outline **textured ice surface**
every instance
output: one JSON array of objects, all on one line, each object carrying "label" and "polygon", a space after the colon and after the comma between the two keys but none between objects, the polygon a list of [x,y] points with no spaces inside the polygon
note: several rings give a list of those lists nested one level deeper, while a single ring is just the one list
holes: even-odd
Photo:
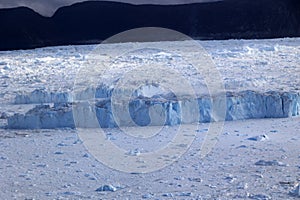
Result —
[{"label": "textured ice surface", "polygon": [[[211,41],[199,42],[211,55],[223,78],[227,89],[231,91],[242,90],[252,90],[273,91],[280,90],[289,91],[299,89],[299,80],[298,76],[300,71],[299,66],[300,38],[294,38],[292,39],[258,40],[240,40],[218,41]],[[33,50],[0,52],[0,59],[3,65],[0,65],[1,94],[9,95],[6,93],[31,92],[37,89],[44,89],[51,92],[58,91],[68,92],[72,89],[77,71],[83,66],[87,59],[88,54],[97,46],[93,45],[81,46],[52,47]],[[159,60],[167,62],[172,59],[179,62],[184,65],[179,66],[183,74],[189,75],[189,79],[194,80],[199,79],[199,74],[189,74],[189,66],[181,60],[180,56],[164,53],[161,49],[154,52],[141,52],[135,56],[123,57],[116,60],[112,59],[116,63],[104,79],[117,80],[118,75],[123,75],[130,65],[136,65],[143,61],[150,60]],[[129,43],[127,44],[101,45],[103,52],[111,51],[115,51],[121,48],[128,48],[129,51],[134,44]],[[161,47],[169,45],[180,46],[181,42],[162,42]],[[196,50],[191,49],[187,54],[193,54]],[[105,57],[109,55],[99,55]]]},{"label": "textured ice surface", "polygon": [[55,104],[52,108],[48,105],[40,105],[30,110],[25,114],[16,114],[11,117],[8,118],[8,128],[23,129],[32,129],[45,128],[50,129],[61,128],[65,128],[67,127],[72,128],[76,127],[74,125],[73,115],[71,110],[71,106],[67,105],[69,104],[59,105]]},{"label": "textured ice surface", "polygon": [[[89,54],[95,49],[95,45],[59,47],[52,47],[32,50],[0,52],[0,113],[9,113],[8,120],[8,127],[15,128],[43,128],[74,127],[72,107],[75,103],[72,94],[75,81],[84,83],[96,78],[100,83],[95,87],[88,87],[76,94],[76,99],[85,99],[94,96],[98,102],[91,104],[102,127],[115,127],[110,100],[112,92],[128,94],[125,88],[119,90],[115,88],[125,75],[129,76],[128,87],[136,86],[134,81],[140,76],[145,76],[147,71],[140,69],[135,73],[129,74],[132,70],[149,63],[155,62],[165,65],[167,70],[163,71],[153,68],[150,74],[163,76],[157,82],[135,88],[135,92],[131,94],[134,99],[129,106],[130,115],[132,120],[120,117],[120,125],[129,126],[133,123],[140,125],[159,125],[163,123],[170,125],[175,125],[180,123],[207,122],[216,120],[216,116],[211,113],[211,99],[209,98],[204,75],[195,70],[183,57],[175,52],[164,52],[163,48],[169,45],[177,47],[185,46],[185,42],[163,42],[155,44],[162,49],[149,49],[146,44],[139,44],[140,50],[133,52],[129,51],[136,45],[135,43],[102,45],[97,48],[100,53],[99,58],[110,58],[111,62],[108,69],[99,77],[93,77],[93,71],[89,71],[90,77],[85,74],[76,77],[78,70],[93,62],[88,60]],[[287,117],[299,115],[300,64],[300,38],[287,39],[263,40],[245,40],[211,41],[199,42],[211,56],[223,80],[227,94],[226,120],[235,120],[255,118],[270,118]],[[155,85],[162,85],[169,77],[174,77],[172,73],[179,73],[181,78],[189,83],[196,90],[198,106],[194,107],[195,103],[186,103],[193,99],[183,100],[180,96],[174,100],[168,88],[155,87]],[[25,104],[46,104],[51,106],[37,107],[25,114],[12,107],[17,105],[21,108],[25,107]],[[197,49],[191,49],[185,53],[191,59],[197,60]],[[180,86],[182,82],[175,79],[174,83],[178,85],[180,94],[184,94],[186,88]],[[116,58],[110,55],[116,55],[120,51],[128,50],[129,53]],[[57,105],[68,105],[63,103],[70,103],[68,108],[63,106],[58,109]],[[199,120],[194,118],[199,113]],[[190,111],[183,114],[183,110]]]},{"label": "textured ice surface", "polygon": [[[118,108],[118,113],[113,114],[111,99],[100,100],[93,105],[86,103],[78,103],[72,107],[79,110],[80,116],[77,116],[77,123],[74,122],[72,108],[70,104],[56,104],[52,107],[48,106],[38,106],[31,110],[25,114],[16,114],[8,119],[8,128],[26,129],[27,128],[56,128],[67,127],[72,128],[76,126],[83,127],[96,128],[95,125],[90,123],[91,119],[96,116],[101,127],[106,128],[111,128],[121,126],[132,126],[136,125],[143,126],[151,125],[155,126],[164,125],[172,125],[185,124],[199,122],[209,122],[218,121],[212,110],[212,101],[216,101],[217,98],[202,97],[197,99],[188,99],[178,100],[159,98],[138,98],[131,101],[128,105],[130,117],[122,114],[122,110],[127,108],[122,104]],[[295,93],[285,93],[275,92],[259,93],[251,91],[247,91],[239,93],[228,93],[226,100],[226,121],[249,119],[270,118],[284,118],[300,115],[300,95]],[[115,117],[119,118],[116,124]]]},{"label": "textured ice surface", "polygon": [[[190,133],[196,133],[196,138],[189,151],[182,156],[177,162],[163,169],[147,174],[127,174],[110,168],[97,161],[87,150],[83,143],[79,138],[76,130],[6,130],[0,129],[0,159],[1,199],[144,199],[201,199],[206,200],[219,199],[230,200],[234,199],[239,200],[253,198],[259,199],[265,197],[270,197],[275,200],[293,200],[299,198],[299,185],[293,185],[299,182],[299,164],[300,118],[290,118],[288,119],[269,119],[226,122],[223,131],[218,138],[218,142],[212,152],[202,159],[199,155],[201,145],[209,128],[209,124],[200,124],[198,128],[193,125],[183,125],[182,127]],[[137,148],[152,151],[166,145],[166,137],[177,131],[175,126],[169,128],[154,141],[142,140],[137,144],[134,139],[118,129],[107,129],[106,134],[117,144],[128,152]],[[262,142],[254,142],[247,139],[260,134],[268,134],[270,140]],[[106,185],[110,185],[116,188],[117,192],[97,192],[96,190]],[[139,127],[133,129],[137,132],[143,133],[152,132],[155,127]],[[190,197],[179,195],[192,193]],[[270,165],[256,165],[257,162]]]},{"label": "textured ice surface", "polygon": [[37,89],[27,94],[23,94],[25,93],[19,94],[17,94],[15,98],[15,104],[31,104],[50,103],[63,103],[72,102],[72,98],[70,94],[66,92],[48,92],[44,90],[41,90]]}]

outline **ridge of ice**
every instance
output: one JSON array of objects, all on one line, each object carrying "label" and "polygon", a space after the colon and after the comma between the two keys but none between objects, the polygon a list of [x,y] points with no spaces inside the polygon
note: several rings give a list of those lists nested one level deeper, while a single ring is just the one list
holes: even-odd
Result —
[{"label": "ridge of ice", "polygon": [[[205,96],[195,99],[172,99],[139,97],[132,100],[129,104],[129,111],[132,121],[125,116],[118,116],[119,122],[118,126],[115,120],[116,113],[113,112],[110,98],[98,99],[94,105],[81,103],[77,103],[82,114],[79,118],[79,122],[75,123],[73,118],[72,105],[66,103],[55,104],[51,107],[46,105],[36,107],[25,114],[16,114],[8,118],[8,128],[18,129],[37,128],[58,128],[67,127],[71,128],[78,127],[87,127],[94,126],[89,123],[91,118],[96,116],[101,127],[106,128],[110,128],[120,126],[133,126],[137,125],[141,126],[152,125],[171,125],[186,124],[198,122],[212,122],[218,120],[212,112],[212,102],[216,97],[210,98]],[[226,107],[226,121],[250,119],[269,118],[284,118],[300,115],[300,93],[276,92],[259,93],[252,91],[245,91],[238,93],[227,93],[226,98],[227,102]],[[196,119],[197,115],[200,118]],[[123,114],[121,112],[116,114]]]}]

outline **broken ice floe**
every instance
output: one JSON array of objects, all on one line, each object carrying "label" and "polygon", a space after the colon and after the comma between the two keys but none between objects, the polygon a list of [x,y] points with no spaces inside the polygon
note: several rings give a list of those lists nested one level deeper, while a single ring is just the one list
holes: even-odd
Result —
[{"label": "broken ice floe", "polygon": [[193,196],[193,193],[191,192],[183,192],[176,194],[176,196],[185,197],[189,197]]},{"label": "broken ice floe", "polygon": [[134,156],[139,156],[143,150],[144,149],[140,149],[136,148],[138,149],[130,150],[127,154],[127,155]]},{"label": "broken ice floe", "polygon": [[115,187],[111,185],[104,185],[95,190],[98,192],[113,192],[117,191],[117,187]]},{"label": "broken ice floe", "polygon": [[250,199],[259,200],[270,200],[273,198],[271,196],[264,194],[256,194],[254,195],[250,195],[249,197]]},{"label": "broken ice floe", "polygon": [[2,114],[0,111],[0,119],[7,119],[8,118],[8,114],[4,112]]},{"label": "broken ice floe", "polygon": [[3,61],[0,61],[0,65],[7,65],[7,63]]},{"label": "broken ice floe", "polygon": [[265,141],[269,140],[269,137],[268,136],[264,134],[264,135],[255,136],[250,138],[248,138],[248,140],[255,141]]},{"label": "broken ice floe", "polygon": [[154,194],[149,194],[151,193],[142,195],[142,198],[145,199],[150,199],[154,197]]},{"label": "broken ice floe", "polygon": [[170,197],[170,198],[175,196],[171,193],[166,193],[161,195],[164,197]]},{"label": "broken ice floe", "polygon": [[290,191],[290,195],[297,197],[300,197],[300,185],[298,184],[296,184],[296,185],[292,191]]},{"label": "broken ice floe", "polygon": [[285,167],[289,165],[283,163],[276,160],[269,161],[263,160],[259,160],[259,161],[255,163],[255,165],[260,166],[281,166]]}]

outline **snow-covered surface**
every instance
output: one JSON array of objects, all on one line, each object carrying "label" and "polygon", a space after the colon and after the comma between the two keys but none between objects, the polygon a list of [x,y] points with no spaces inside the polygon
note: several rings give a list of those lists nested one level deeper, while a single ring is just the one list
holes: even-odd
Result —
[{"label": "snow-covered surface", "polygon": [[[300,71],[299,67],[300,59],[300,39],[297,38],[293,39],[285,39],[248,41],[246,40],[212,41],[199,42],[211,56],[224,80],[226,89],[230,91],[252,90],[259,91],[299,91],[299,75]],[[21,93],[31,92],[37,89],[45,89],[46,91],[53,92],[59,91],[68,92],[72,90],[77,71],[85,65],[86,56],[97,46],[88,44],[87,46],[52,47],[33,50],[15,51],[0,52],[1,100],[8,100],[12,101],[16,94]],[[129,66],[133,64],[137,64],[142,59],[161,59],[168,60],[173,55],[164,54],[161,52],[147,52],[149,54],[142,52],[134,57],[125,57],[113,66],[113,71],[109,71],[110,77],[103,77],[111,80],[117,80],[116,74],[124,74]],[[133,44],[123,44],[103,45],[97,48],[103,48],[103,52],[107,52],[107,50],[116,51],[121,47],[130,49]],[[189,70],[184,71],[186,64],[182,66],[182,74],[191,75],[191,80],[195,79],[199,79],[199,74],[186,74],[191,72]],[[162,49],[169,42],[162,42]],[[187,54],[192,54],[194,49],[191,49]],[[170,43],[175,46],[177,42]],[[175,57],[174,59],[181,59]],[[196,83],[200,81],[193,81]]]},{"label": "snow-covered surface", "polygon": [[[259,91],[297,91],[299,90],[300,56],[300,38],[294,38],[292,39],[258,40],[250,40],[204,41],[199,42],[211,56],[224,80],[226,89],[230,91],[252,90]],[[44,89],[47,91],[61,91],[68,92],[72,90],[77,71],[86,65],[85,62],[86,58],[91,51],[95,49],[96,45],[89,45],[85,46],[52,47],[33,50],[0,52],[1,100],[12,100],[16,94],[26,92],[31,92],[37,89]],[[181,57],[172,57],[172,55],[158,51],[142,51],[134,56],[121,57],[115,64],[104,79],[108,79],[111,81],[117,80],[119,74],[124,74],[130,66],[137,65],[144,60],[154,59],[166,61],[170,59],[176,59],[183,64]],[[130,50],[134,44],[129,43],[127,44],[100,45],[99,49],[103,49],[103,52],[116,51],[122,47]],[[197,74],[187,74],[191,72],[185,62],[180,68],[183,74],[191,76],[190,79],[201,79],[201,75]],[[183,42],[161,42],[162,50],[166,45],[181,46]],[[194,54],[192,49],[185,54]],[[143,47],[147,49],[147,42]],[[196,83],[200,81],[193,81]]]},{"label": "snow-covered surface", "polygon": [[[227,95],[227,103],[224,107],[227,112],[226,120],[243,120],[227,122],[218,138],[213,138],[218,143],[207,156],[201,159],[202,145],[210,124],[200,124],[197,130],[191,123],[196,117],[199,109],[204,121],[209,122],[212,116],[205,79],[202,74],[196,71],[178,55],[156,49],[147,49],[147,42],[140,51],[127,54],[113,60],[111,68],[99,78],[99,88],[88,88],[75,96],[82,100],[91,93],[95,94],[97,101],[90,105],[96,105],[97,115],[105,125],[112,124],[109,99],[116,84],[126,74],[136,67],[153,61],[164,64],[171,69],[170,73],[178,72],[197,92],[202,109],[194,106],[192,98],[183,96],[174,97],[173,93],[167,88],[156,87],[159,83],[138,87],[132,95],[136,100],[131,108],[134,121],[144,125],[148,124],[144,114],[149,112],[156,125],[162,125],[160,120],[168,116],[169,124],[175,126],[165,126],[166,134],[158,134],[155,138],[148,137],[139,140],[115,129],[105,129],[106,138],[126,150],[128,156],[138,157],[165,145],[172,139],[174,130],[178,129],[180,108],[187,111],[184,119],[186,124],[181,126],[187,135],[196,134],[194,142],[185,154],[172,164],[160,170],[145,174],[130,174],[117,171],[97,161],[79,138],[79,129],[55,129],[65,127],[74,127],[73,114],[73,107],[87,102],[75,102],[72,93],[75,81],[82,83],[93,78],[93,71],[89,72],[91,76],[76,74],[89,63],[88,55],[97,47],[93,45],[83,46],[55,47],[22,51],[0,52],[0,126],[10,124],[14,128],[51,128],[51,130],[20,130],[0,129],[0,199],[208,199],[293,199],[299,196],[299,139],[300,120],[291,116],[299,114],[300,38],[251,41],[237,40],[200,42],[212,57],[224,82]],[[117,55],[119,50],[130,50],[135,44],[124,44],[102,45],[97,48],[106,52],[97,56],[107,59],[112,55]],[[157,130],[157,126],[129,127],[123,129],[146,137]],[[158,44],[163,49],[167,46],[184,46],[183,42],[163,42]],[[149,111],[144,100],[150,105],[165,104],[168,109],[167,114],[158,106]],[[197,61],[197,49],[191,49],[185,54]],[[87,112],[80,116],[80,122],[88,121],[91,113]],[[243,121],[244,118],[289,117],[284,119],[252,119]],[[129,87],[134,86],[134,80],[139,79],[129,74]],[[174,155],[164,155],[166,161]],[[186,88],[179,88],[179,92],[184,93]],[[90,110],[89,104],[81,110]],[[119,90],[120,94],[126,94],[126,90]],[[142,68],[138,75],[145,75]],[[161,72],[153,70],[153,75]],[[160,73],[168,78],[168,74]],[[178,86],[183,82],[177,81]],[[207,97],[207,102],[202,100]]]},{"label": "snow-covered surface", "polygon": [[[96,98],[110,99],[114,90],[121,95],[134,90],[133,97],[138,98],[142,96],[144,100],[137,100],[128,107],[131,111],[131,116],[136,116],[135,122],[140,125],[150,123],[140,117],[138,113],[148,113],[149,107],[146,102],[150,102],[154,105],[160,104],[154,113],[159,114],[152,119],[160,119],[162,112],[169,116],[165,124],[175,125],[183,121],[192,122],[216,121],[211,105],[207,83],[207,75],[196,69],[189,62],[203,62],[199,57],[199,49],[195,47],[180,52],[180,48],[186,48],[189,42],[162,42],[160,43],[145,43],[105,44],[98,46],[92,45],[82,46],[52,47],[33,50],[0,52],[0,110],[2,118],[9,118],[10,128],[55,128],[54,122],[48,119],[52,118],[58,122],[63,121],[57,127],[75,127],[70,118],[72,113],[60,115],[55,107],[43,109],[44,113],[38,111],[39,107],[30,111],[24,116],[24,112],[29,110],[34,104],[73,103],[77,98],[81,100],[93,93]],[[210,55],[220,75],[214,78],[223,83],[227,94],[227,105],[225,105],[227,113],[226,120],[273,117],[287,117],[299,115],[300,105],[299,89],[300,59],[300,38],[289,38],[291,39],[255,40],[203,41],[199,42]],[[184,98],[188,90],[186,85],[191,86],[199,98],[200,120],[195,120],[190,116],[180,119],[180,112],[185,109],[189,110],[198,109],[192,104],[185,103],[191,99]],[[104,105],[98,106],[97,115],[104,116],[100,113],[107,113],[100,121],[104,120],[103,127],[114,127],[116,123],[111,119],[113,108],[109,107],[110,102],[105,101]],[[88,85],[91,80],[98,81],[96,88],[90,87],[85,88],[74,96],[72,94],[76,85]],[[176,88],[176,100],[170,88],[162,88],[167,81]],[[138,80],[149,77],[150,84],[138,86]],[[32,122],[40,119],[42,114],[50,117],[45,120],[45,124]],[[103,66],[94,65],[93,54],[97,54],[96,58]],[[125,88],[114,89],[121,83],[125,84]],[[15,104],[20,104],[19,108],[22,112],[16,111]],[[176,51],[170,52],[164,50],[170,47]],[[124,123],[123,126],[130,126],[130,123]],[[156,79],[153,84],[151,78]],[[99,68],[107,66],[104,70]],[[58,110],[70,110],[68,108]],[[160,101],[163,96],[164,102]],[[67,119],[61,118],[66,115]],[[182,54],[177,54],[176,50]],[[210,77],[209,81],[214,81]],[[185,58],[189,58],[188,62]]]},{"label": "snow-covered surface", "polygon": [[[196,133],[196,138],[190,149],[178,161],[161,170],[146,174],[131,174],[119,172],[109,168],[97,161],[84,147],[75,130],[40,130],[32,131],[0,130],[0,172],[1,199],[151,199],[229,199],[295,199],[299,194],[298,184],[300,180],[299,173],[299,143],[300,137],[299,133],[300,125],[299,118],[291,118],[287,119],[269,119],[226,122],[224,129],[218,138],[218,143],[211,153],[202,160],[199,155],[200,148],[207,131],[208,124],[201,124],[197,130],[194,126],[184,125],[184,129],[192,128],[191,131]],[[131,156],[139,156],[138,152],[153,150],[153,146],[160,146],[169,139],[161,135],[160,140],[150,142],[146,139],[144,143],[135,144],[126,135],[122,134],[116,129],[109,129],[106,134],[108,139],[117,143],[127,150]],[[134,129],[140,132],[151,132],[153,127],[142,127]],[[251,140],[248,138],[258,138],[262,135],[268,136],[268,140]],[[177,127],[170,127],[168,131],[172,132]]]}]

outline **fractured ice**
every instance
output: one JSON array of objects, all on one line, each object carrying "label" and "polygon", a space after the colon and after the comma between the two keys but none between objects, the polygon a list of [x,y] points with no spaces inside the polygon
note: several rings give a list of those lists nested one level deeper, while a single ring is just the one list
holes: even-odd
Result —
[{"label": "fractured ice", "polygon": [[58,93],[60,92],[48,92],[44,90],[38,89],[37,89],[32,92],[27,94],[26,93],[22,93],[18,94],[15,98],[15,104],[30,104],[49,103],[65,103],[70,102],[72,101],[71,97],[72,96],[65,92]]},{"label": "fractured ice", "polygon": [[[20,96],[16,98],[16,102],[29,102],[34,103],[54,102],[54,106],[46,105],[40,105],[29,111],[25,114],[16,114],[8,118],[8,128],[17,129],[36,129],[60,128],[67,127],[71,128],[78,127],[90,127],[94,128],[99,125],[104,128],[109,128],[121,126],[171,125],[186,124],[198,122],[211,122],[220,120],[213,110],[212,101],[216,101],[218,97],[201,96],[196,99],[190,98],[177,98],[171,95],[155,95],[151,97],[138,96],[131,100],[128,105],[122,104],[114,105],[111,100],[111,90],[105,87],[97,89],[95,102],[72,102],[72,98],[68,94],[62,93],[48,93],[35,91],[30,99]],[[292,92],[271,92],[261,93],[253,91],[245,91],[237,93],[227,92],[226,97],[226,112],[225,121],[249,119],[270,118],[284,118],[300,115],[300,94]],[[18,100],[23,98],[24,101]],[[76,120],[73,119],[75,114]],[[44,97],[46,100],[42,101]]]},{"label": "fractured ice", "polygon": [[[180,56],[177,50],[173,53],[148,49],[149,43],[137,45],[143,50],[119,57],[101,78],[96,74],[96,86],[88,84],[87,87],[73,95],[71,91],[75,82],[89,83],[95,72],[89,68],[81,76],[77,76],[79,70],[86,67],[89,62],[87,54],[95,49],[94,45],[81,46],[55,47],[32,50],[6,52],[0,55],[0,89],[0,117],[4,123],[8,122],[8,128],[26,129],[33,128],[90,127],[100,126],[105,127],[128,126],[165,125],[187,124],[195,122],[208,122],[222,120],[223,116],[214,111],[213,102],[221,107],[222,103],[218,96],[211,97],[206,95],[207,89],[203,74],[194,69],[191,64],[182,58],[186,56],[197,63],[199,59],[196,47]],[[246,40],[226,41],[198,41],[211,56],[224,82],[226,92],[226,103],[223,107],[226,111],[225,120],[230,121],[234,120],[289,117],[299,115],[300,100],[299,89],[299,38],[250,41]],[[146,74],[147,71],[156,76],[155,83],[164,83],[166,78],[177,87],[177,83],[182,83],[172,76],[179,72],[180,77],[197,91],[197,98],[191,97],[181,98],[152,85],[142,86],[133,93],[129,90],[114,90],[117,83],[128,84],[119,80],[131,80],[134,84],[136,79]],[[103,44],[98,47],[101,53],[100,58],[106,60],[112,55],[118,54],[119,49],[131,49],[133,44]],[[134,71],[136,77],[131,77],[129,72],[150,62],[166,64],[163,75],[160,69],[151,71],[146,69]],[[186,47],[187,43],[183,42],[161,42],[152,44],[164,49],[170,45],[176,47]],[[112,97],[113,92],[119,96],[125,95],[132,97],[130,102],[113,102]],[[182,87],[183,92],[187,89]],[[124,75],[129,76],[124,79]],[[172,75],[168,74],[171,70]]]}]

